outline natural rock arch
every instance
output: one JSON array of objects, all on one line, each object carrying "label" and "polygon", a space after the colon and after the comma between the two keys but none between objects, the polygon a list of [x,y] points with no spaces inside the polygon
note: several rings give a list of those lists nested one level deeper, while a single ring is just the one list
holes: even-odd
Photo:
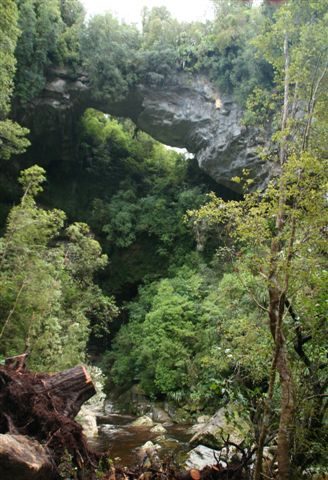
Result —
[{"label": "natural rock arch", "polygon": [[86,108],[93,107],[112,115],[131,118],[138,128],[144,131],[160,142],[175,147],[185,148],[196,156],[199,166],[219,184],[238,192],[241,186],[231,181],[232,177],[241,176],[244,169],[248,169],[257,186],[264,186],[270,176],[270,165],[260,160],[257,154],[257,148],[264,141],[255,129],[249,129],[242,125],[242,110],[228,95],[221,95],[205,77],[190,78],[184,75],[177,75],[170,82],[163,85],[139,85],[122,100],[117,102],[94,98],[86,76],[73,74],[66,69],[57,68],[50,72],[48,81],[42,93],[29,107],[19,114],[19,120],[30,128],[33,139],[42,139],[47,131],[48,142],[61,142],[65,149],[65,138],[69,138],[68,132]]}]

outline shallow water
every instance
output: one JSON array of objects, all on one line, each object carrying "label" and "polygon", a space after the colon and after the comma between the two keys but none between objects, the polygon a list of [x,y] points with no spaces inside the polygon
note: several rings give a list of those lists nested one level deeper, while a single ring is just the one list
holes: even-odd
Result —
[{"label": "shallow water", "polygon": [[[163,459],[168,458],[175,459],[184,452],[191,450],[187,442],[191,436],[186,432],[190,425],[174,425],[165,427],[167,431],[165,435],[165,441],[162,434],[153,433],[149,430],[153,427],[134,427],[130,425],[136,417],[112,413],[101,419],[102,424],[99,427],[99,433],[98,437],[92,440],[91,445],[95,447],[98,451],[107,452],[109,453],[110,458],[123,465],[130,466],[140,461],[137,454],[137,449],[150,440],[154,443],[159,443],[162,447],[159,451],[159,456]],[[161,436],[161,441],[156,440]]]}]

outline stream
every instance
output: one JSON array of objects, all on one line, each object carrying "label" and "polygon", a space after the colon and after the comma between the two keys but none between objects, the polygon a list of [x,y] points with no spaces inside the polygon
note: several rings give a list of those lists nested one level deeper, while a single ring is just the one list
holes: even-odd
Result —
[{"label": "stream", "polygon": [[154,433],[150,431],[152,427],[138,427],[130,425],[137,417],[116,413],[109,413],[104,416],[98,418],[98,436],[89,440],[89,443],[99,451],[104,452],[109,452],[110,457],[117,462],[126,466],[130,466],[141,460],[138,456],[138,448],[150,441],[161,446],[158,452],[160,459],[172,458],[178,461],[191,448],[188,442],[190,435],[188,432],[189,425],[172,424],[165,427],[167,431],[165,434]]}]

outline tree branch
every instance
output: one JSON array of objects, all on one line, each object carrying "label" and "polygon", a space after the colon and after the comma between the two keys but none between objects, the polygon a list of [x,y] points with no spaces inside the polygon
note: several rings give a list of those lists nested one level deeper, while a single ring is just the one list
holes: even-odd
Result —
[{"label": "tree branch", "polygon": [[0,335],[0,339],[1,339],[7,326],[9,323],[11,318],[15,311],[21,294],[25,286],[25,282],[24,280],[17,294],[14,304],[7,317],[1,331]]}]

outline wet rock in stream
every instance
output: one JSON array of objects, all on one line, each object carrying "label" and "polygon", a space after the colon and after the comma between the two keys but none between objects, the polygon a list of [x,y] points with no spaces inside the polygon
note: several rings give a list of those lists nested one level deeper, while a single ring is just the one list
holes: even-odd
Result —
[{"label": "wet rock in stream", "polygon": [[154,425],[154,423],[150,416],[145,415],[137,419],[132,422],[131,426],[136,427],[153,427]]},{"label": "wet rock in stream", "polygon": [[165,427],[160,424],[159,424],[157,425],[156,425],[150,430],[152,433],[163,434],[167,433],[167,431]]}]

